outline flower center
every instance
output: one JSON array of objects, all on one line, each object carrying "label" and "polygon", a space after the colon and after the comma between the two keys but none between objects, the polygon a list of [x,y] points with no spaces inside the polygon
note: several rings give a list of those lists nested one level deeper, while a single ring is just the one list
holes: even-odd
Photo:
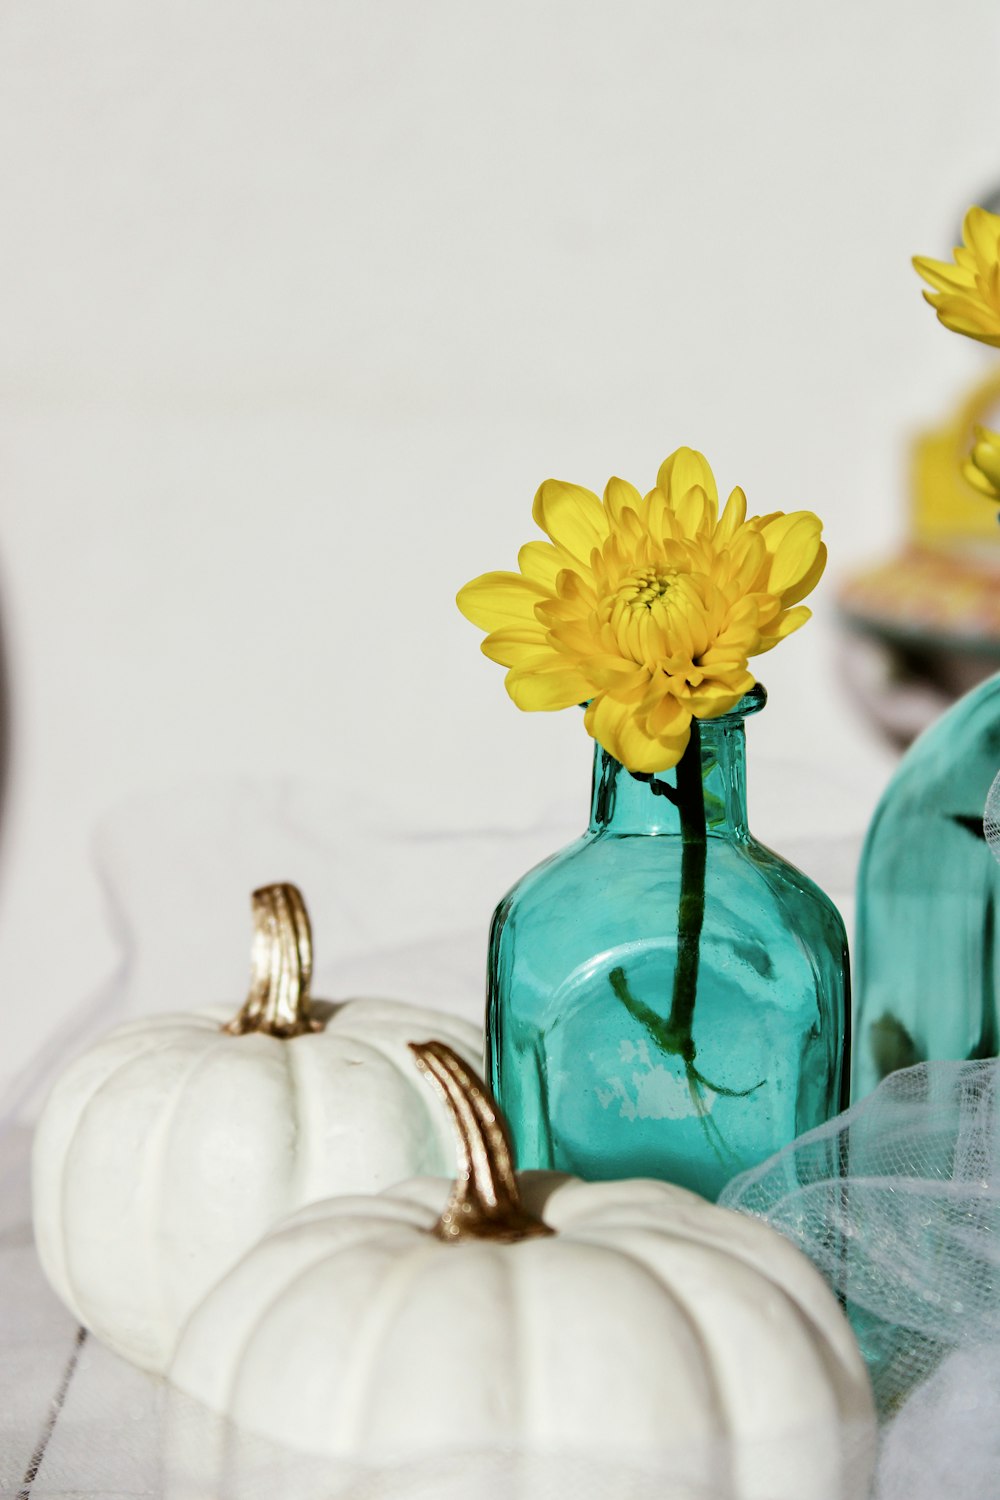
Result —
[{"label": "flower center", "polygon": [[647,568],[632,575],[618,590],[618,598],[635,610],[650,609],[666,595],[677,579],[678,574],[676,568],[660,572],[653,568]]}]

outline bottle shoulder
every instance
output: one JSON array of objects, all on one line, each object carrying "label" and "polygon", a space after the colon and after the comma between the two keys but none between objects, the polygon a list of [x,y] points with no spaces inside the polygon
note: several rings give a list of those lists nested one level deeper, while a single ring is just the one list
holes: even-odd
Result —
[{"label": "bottle shoulder", "polygon": [[982,806],[966,808],[964,803],[990,785],[1000,762],[1000,673],[963,696],[921,734],[904,753],[885,790],[873,817],[873,827],[888,814],[919,804],[930,806],[963,802],[958,812],[971,812],[981,817]]},{"label": "bottle shoulder", "polygon": [[[670,926],[669,913],[679,898],[683,844],[679,836],[587,834],[526,873],[501,900],[494,917],[495,932],[514,920],[523,928],[540,923],[548,930],[558,920],[591,927],[595,934],[619,924],[622,912],[649,912],[653,919]],[[827,942],[847,944],[843,921],[835,904],[812,880],[783,857],[751,837],[732,839],[709,835],[706,848],[706,908],[710,919],[715,908],[729,920],[738,911],[747,927],[765,927],[772,922],[795,923],[802,931],[821,932]]]},{"label": "bottle shoulder", "polygon": [[841,935],[846,946],[846,930],[840,910],[834,901],[822,888],[800,869],[778,853],[755,840],[750,840],[748,856],[759,875],[771,888],[782,904],[791,904],[801,911],[810,913],[816,920],[829,925]]},{"label": "bottle shoulder", "polygon": [[1000,763],[1000,674],[965,695],[914,742],[899,763],[879,801],[868,830],[861,859],[860,882],[863,888],[870,880],[890,882],[896,886],[921,885],[929,889],[955,884],[954,874],[978,865],[990,885],[1000,884],[1000,865],[992,869],[983,829],[984,804]]}]

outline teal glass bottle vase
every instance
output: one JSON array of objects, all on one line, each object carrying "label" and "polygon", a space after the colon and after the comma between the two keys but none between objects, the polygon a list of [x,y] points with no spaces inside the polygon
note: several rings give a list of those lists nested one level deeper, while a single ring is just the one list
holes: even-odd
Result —
[{"label": "teal glass bottle vase", "polygon": [[676,770],[652,776],[634,775],[596,745],[591,820],[586,834],[523,877],[498,906],[492,924],[488,973],[487,1056],[492,1087],[511,1125],[519,1167],[562,1170],[593,1180],[645,1175],[670,1180],[714,1199],[731,1178],[839,1111],[846,1072],[849,972],[845,930],[837,908],[807,877],[751,837],[746,814],[744,719],[767,701],[759,685],[729,715],[694,723],[690,745]]},{"label": "teal glass bottle vase", "polygon": [[925,1060],[989,1058],[1000,1052],[1000,951],[997,944],[1000,869],[984,838],[983,814],[988,792],[1000,766],[1000,678],[997,674],[966,694],[916,740],[902,759],[877,808],[866,837],[858,878],[856,1037],[852,1096],[861,1099],[891,1071]]}]

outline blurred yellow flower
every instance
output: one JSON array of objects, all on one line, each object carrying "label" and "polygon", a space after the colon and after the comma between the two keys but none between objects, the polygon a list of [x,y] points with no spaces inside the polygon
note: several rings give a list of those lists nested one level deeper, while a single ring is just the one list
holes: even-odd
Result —
[{"label": "blurred yellow flower", "polygon": [[644,497],[626,481],[612,477],[602,499],[585,488],[555,480],[544,481],[535,498],[532,517],[551,540],[527,542],[518,555],[519,572],[490,572],[465,585],[456,600],[464,616],[489,633],[481,646],[487,656],[508,668],[506,687],[514,703],[524,710],[556,710],[587,701],[586,730],[630,771],[653,774],[675,766],[687,746],[692,718],[714,718],[731,710],[754,684],[747,659],[769,649],[808,620],[811,611],[798,604],[818,582],[827,560],[818,517],[807,511],[747,518],[745,494],[735,488],[720,517],[716,483],[704,455],[682,447],[661,464],[655,488]]},{"label": "blurred yellow flower", "polygon": [[921,257],[913,258],[914,268],[936,291],[924,293],[924,297],[936,310],[938,319],[949,329],[994,346],[1000,346],[1000,216],[974,205],[968,210],[963,223],[963,245],[954,249],[954,264]]},{"label": "blurred yellow flower", "polygon": [[967,481],[982,494],[992,501],[1000,501],[1000,433],[977,425],[974,429],[975,441],[969,457],[962,466],[962,472]]}]

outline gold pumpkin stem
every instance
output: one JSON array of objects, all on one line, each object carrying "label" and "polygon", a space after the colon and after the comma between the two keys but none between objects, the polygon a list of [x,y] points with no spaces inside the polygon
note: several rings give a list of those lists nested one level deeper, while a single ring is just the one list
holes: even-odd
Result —
[{"label": "gold pumpkin stem", "polygon": [[310,988],[312,970],[312,941],[310,920],[301,894],[294,884],[282,883],[259,888],[252,894],[252,913],[254,929],[251,984],[248,996],[239,1014],[221,1029],[235,1035],[258,1031],[279,1038],[289,1038],[322,1029],[322,1022],[310,1016]]},{"label": "gold pumpkin stem", "polygon": [[508,1242],[555,1233],[553,1229],[523,1207],[514,1170],[513,1155],[507,1124],[482,1080],[473,1073],[450,1047],[435,1040],[421,1044],[409,1043],[419,1068],[444,1099],[455,1128],[458,1148],[458,1177],[449,1201],[432,1233],[449,1244],[471,1239]]}]

